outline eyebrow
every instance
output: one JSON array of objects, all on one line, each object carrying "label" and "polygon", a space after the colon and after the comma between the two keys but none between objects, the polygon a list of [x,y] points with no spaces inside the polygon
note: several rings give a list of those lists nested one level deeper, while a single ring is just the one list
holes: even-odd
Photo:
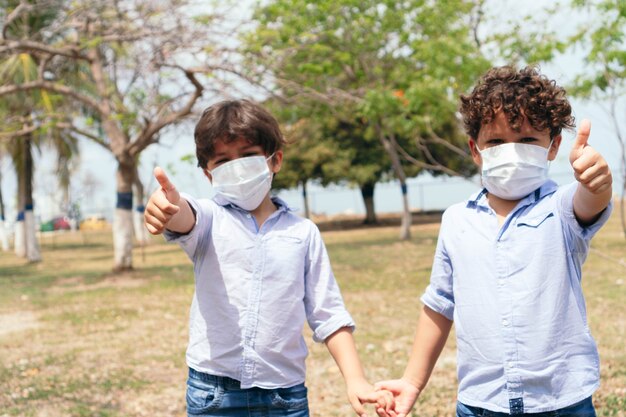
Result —
[{"label": "eyebrow", "polygon": [[[252,149],[253,148],[260,148],[264,153],[264,150],[262,146],[257,144],[250,144],[241,148],[241,151],[248,151]],[[227,153],[225,152],[216,152],[213,154],[213,158],[224,157],[222,156],[227,156]]]}]

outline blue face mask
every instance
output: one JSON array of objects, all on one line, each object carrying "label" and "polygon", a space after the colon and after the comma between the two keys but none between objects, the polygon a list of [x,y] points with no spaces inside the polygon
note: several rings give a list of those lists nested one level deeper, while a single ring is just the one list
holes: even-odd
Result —
[{"label": "blue face mask", "polygon": [[548,148],[532,144],[518,143],[507,143],[487,148],[483,150],[478,150],[482,159],[482,183],[489,193],[506,200],[519,200],[537,189],[547,181],[549,164],[548,155],[552,142]]},{"label": "blue face mask", "polygon": [[261,155],[235,159],[225,163],[214,169],[210,172],[212,179],[212,185],[216,193],[228,201],[248,211],[256,209],[261,203],[270,190],[273,176],[269,169],[267,161],[274,155],[267,157]]}]

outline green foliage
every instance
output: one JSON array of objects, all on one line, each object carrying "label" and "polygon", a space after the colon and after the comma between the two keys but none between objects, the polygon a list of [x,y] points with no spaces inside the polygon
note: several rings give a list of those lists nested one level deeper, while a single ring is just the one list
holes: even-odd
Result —
[{"label": "green foliage", "polygon": [[[285,172],[296,166],[300,170],[294,177],[301,181],[308,177],[324,182],[346,181],[360,185],[378,181],[391,172],[390,160],[382,146],[381,137],[392,137],[417,161],[427,158],[420,146],[425,146],[433,156],[441,157],[441,163],[456,167],[464,174],[472,172],[472,162],[442,149],[429,140],[436,134],[457,146],[465,146],[455,115],[458,94],[465,91],[488,65],[471,36],[470,15],[473,11],[474,2],[459,0],[428,2],[415,0],[402,2],[388,1],[323,0],[318,2],[275,0],[258,7],[254,15],[257,24],[254,30],[243,36],[248,66],[266,71],[287,103],[276,107],[283,107],[281,119],[286,126],[307,126],[307,130],[295,130],[300,143],[309,142],[306,152],[297,147],[298,162],[285,166]],[[304,159],[311,157],[310,165],[314,166],[322,162],[320,145],[333,155],[332,168],[308,169]],[[408,175],[416,175],[421,169],[404,159],[403,163]],[[286,157],[289,163],[293,150],[293,144]],[[280,171],[283,177],[291,175]]]},{"label": "green foliage", "polygon": [[576,33],[569,38],[572,48],[581,48],[585,54],[585,65],[581,69],[571,90],[574,94],[589,98],[608,98],[612,100],[617,100],[626,94],[626,6],[622,0],[602,0],[598,1],[575,1],[571,6],[586,13],[592,12],[597,18],[580,25]]}]

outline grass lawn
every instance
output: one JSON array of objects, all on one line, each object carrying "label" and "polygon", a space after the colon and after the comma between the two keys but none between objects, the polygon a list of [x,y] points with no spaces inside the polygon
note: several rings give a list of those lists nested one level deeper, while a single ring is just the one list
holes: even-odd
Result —
[{"label": "grass lawn", "polygon": [[[161,238],[155,238],[149,246],[134,249],[135,272],[119,275],[111,274],[112,254],[110,233],[100,232],[43,236],[42,241],[43,263],[28,264],[11,253],[0,253],[0,416],[84,416],[115,417],[138,416],[185,416],[185,360],[188,311],[193,291],[192,264],[177,246],[165,244]],[[357,323],[356,341],[370,381],[400,376],[406,364],[420,308],[419,297],[427,284],[439,224],[413,226],[411,241],[398,241],[398,227],[322,232],[347,305]],[[594,397],[599,416],[626,416],[626,243],[616,213],[595,239],[584,270],[584,282],[590,326],[600,348],[602,384]],[[342,379],[325,347],[311,341],[309,329],[305,329],[310,351],[307,380],[312,417],[354,416],[346,400]],[[456,384],[454,337],[451,337],[438,363],[430,383],[418,402],[414,416],[454,416]]]}]

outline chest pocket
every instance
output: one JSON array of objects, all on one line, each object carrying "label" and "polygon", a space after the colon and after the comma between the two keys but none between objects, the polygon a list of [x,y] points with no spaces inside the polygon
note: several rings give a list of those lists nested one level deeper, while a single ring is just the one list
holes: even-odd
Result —
[{"label": "chest pocket", "polygon": [[[553,212],[544,212],[531,217],[527,217],[518,220],[515,229],[510,237],[511,239],[507,247],[507,253],[506,257],[508,266],[508,270],[511,275],[521,273],[532,265],[544,264],[549,265],[552,254],[557,250],[561,241],[554,233],[554,221],[556,218]],[[532,279],[535,273],[529,274],[523,273],[524,279]],[[533,286],[528,284],[529,288]]]},{"label": "chest pocket", "polygon": [[269,237],[265,243],[266,255],[267,262],[266,263],[266,272],[279,279],[291,280],[295,277],[301,277],[304,272],[304,268],[307,251],[307,246],[302,239],[295,237],[286,235],[274,234]]},{"label": "chest pocket", "polygon": [[523,219],[517,222],[517,228],[539,228],[545,221],[554,216],[554,212],[548,212],[546,213],[542,213],[533,217]]}]

